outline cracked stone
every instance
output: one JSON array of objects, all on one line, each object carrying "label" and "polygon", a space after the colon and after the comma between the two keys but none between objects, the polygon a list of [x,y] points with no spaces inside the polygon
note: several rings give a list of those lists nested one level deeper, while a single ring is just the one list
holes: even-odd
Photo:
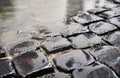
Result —
[{"label": "cracked stone", "polygon": [[111,23],[119,27],[120,29],[120,17],[116,17],[116,18],[109,19],[110,23]]},{"label": "cracked stone", "polygon": [[42,43],[42,48],[45,49],[48,54],[60,51],[64,51],[63,50],[71,48],[71,44],[66,38],[63,38],[53,41],[50,40],[49,42],[49,40]]},{"label": "cracked stone", "polygon": [[61,33],[64,37],[68,37],[76,35],[83,33],[89,32],[90,31],[86,28],[88,27],[85,27],[79,24],[72,24],[66,27],[67,28],[62,29]]},{"label": "cracked stone", "polygon": [[63,73],[51,73],[53,74],[48,74],[41,77],[39,78],[71,78],[66,75],[68,74]]},{"label": "cracked stone", "polygon": [[86,52],[79,50],[71,50],[73,51],[69,51],[69,52],[58,56],[54,58],[54,61],[57,67],[61,70],[65,71],[66,72],[70,72],[75,69],[81,67],[88,65],[95,61],[93,57],[89,54]]},{"label": "cracked stone", "polygon": [[93,32],[99,35],[104,34],[117,29],[117,27],[112,24],[104,22],[97,22],[99,23],[94,23],[89,25],[89,29]]},{"label": "cracked stone", "polygon": [[118,31],[115,32],[111,34],[107,34],[103,39],[108,42],[115,46],[119,47],[120,49],[120,32]]},{"label": "cracked stone", "polygon": [[39,76],[45,74],[52,72],[53,72],[53,68],[52,65],[47,59],[44,54],[38,51],[39,52],[34,51],[30,51],[28,52],[27,52],[19,56],[14,58],[13,61],[14,64],[17,70],[19,75],[22,77],[29,78],[33,78],[39,75]]},{"label": "cracked stone", "polygon": [[71,40],[72,44],[72,46],[75,48],[87,48],[93,45],[100,44],[104,44],[103,40],[98,36],[92,33],[85,33],[87,34],[82,34],[75,37],[68,38]]},{"label": "cracked stone", "polygon": [[84,14],[77,14],[79,15],[75,16],[72,18],[74,21],[83,25],[87,25],[93,23],[93,22],[97,22],[102,20],[104,19],[95,15],[89,14],[90,15]]},{"label": "cracked stone", "polygon": [[15,74],[15,71],[12,66],[11,62],[7,59],[0,59],[0,78],[9,78]]},{"label": "cracked stone", "polygon": [[93,64],[95,65],[88,66],[74,70],[72,74],[73,76],[73,78],[81,78],[79,77],[84,78],[118,78],[113,74],[112,70],[110,70],[107,66],[100,64]]},{"label": "cracked stone", "polygon": [[109,64],[109,66],[113,68],[116,73],[120,76],[120,57],[118,57],[118,58]]},{"label": "cracked stone", "polygon": [[23,39],[21,40],[19,40],[12,43],[8,44],[8,50],[10,51],[9,54],[13,56],[14,57],[15,57],[28,51],[34,50],[38,47],[40,46],[39,42],[35,40],[28,40],[24,39],[26,40]]},{"label": "cracked stone", "polygon": [[91,53],[96,59],[97,60],[106,64],[109,65],[110,63],[111,62],[115,60],[119,57],[120,57],[120,49],[116,47],[110,46],[104,46],[100,49],[95,51],[92,51]]}]

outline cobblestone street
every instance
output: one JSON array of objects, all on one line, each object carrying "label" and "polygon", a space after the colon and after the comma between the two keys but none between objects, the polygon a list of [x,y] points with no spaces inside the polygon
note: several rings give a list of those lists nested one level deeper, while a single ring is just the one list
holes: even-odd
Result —
[{"label": "cobblestone street", "polygon": [[[112,0],[110,1],[106,1],[106,4],[109,4],[101,8],[97,8],[90,10],[87,11],[87,14],[82,12],[79,12],[75,15],[70,17],[69,22],[67,20],[67,24],[64,24],[64,26],[60,31],[54,32],[52,31],[48,28],[44,26],[39,25],[37,26],[38,28],[34,30],[30,30],[28,33],[20,31],[16,32],[19,34],[22,34],[22,36],[18,37],[14,40],[5,43],[4,45],[1,39],[0,44],[0,78],[120,78],[120,0]],[[0,29],[0,33],[1,33],[7,30],[5,30],[1,31]],[[8,36],[9,39],[9,33],[6,37]]]}]

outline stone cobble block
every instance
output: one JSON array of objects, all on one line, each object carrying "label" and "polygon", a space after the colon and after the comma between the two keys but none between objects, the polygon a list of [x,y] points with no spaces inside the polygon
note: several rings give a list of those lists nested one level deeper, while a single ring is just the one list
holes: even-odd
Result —
[{"label": "stone cobble block", "polygon": [[73,50],[69,52],[55,57],[54,60],[55,63],[58,69],[59,68],[61,70],[65,71],[66,72],[70,72],[75,69],[81,67],[88,65],[95,61],[93,57],[88,53],[80,50]]},{"label": "stone cobble block", "polygon": [[120,31],[116,31],[116,32],[109,34],[106,35],[103,39],[111,44],[120,48]]},{"label": "stone cobble block", "polygon": [[49,42],[49,40],[42,43],[42,48],[45,49],[45,50],[48,54],[56,52],[65,50],[66,49],[71,48],[71,43],[65,38],[61,38],[59,39],[54,41],[50,40]]},{"label": "stone cobble block", "polygon": [[100,44],[104,44],[103,40],[98,36],[96,34],[90,33],[85,33],[87,34],[82,34],[75,37],[68,38],[71,40],[72,44],[73,47],[76,48],[87,48],[93,45]]},{"label": "stone cobble block", "polygon": [[109,19],[110,23],[114,24],[115,25],[120,28],[120,16],[115,18]]},{"label": "stone cobble block", "polygon": [[14,57],[19,56],[19,55],[24,53],[28,51],[34,50],[38,47],[40,47],[40,45],[38,41],[34,40],[30,40],[22,39],[23,40],[19,40],[8,44],[8,50],[9,52],[7,53]]},{"label": "stone cobble block", "polygon": [[111,64],[109,63],[115,60],[119,57],[120,57],[120,49],[116,47],[110,46],[104,46],[100,49],[95,51],[92,51],[91,53],[96,59],[97,60],[108,65]]},{"label": "stone cobble block", "polygon": [[107,66],[100,64],[95,64],[93,65],[81,68],[74,70],[72,74],[73,76],[73,78],[117,78],[113,73]]},{"label": "stone cobble block", "polygon": [[102,21],[104,19],[100,17],[95,15],[89,14],[77,14],[79,15],[75,16],[71,19],[74,19],[72,20],[83,25],[87,25],[92,23],[95,22]]},{"label": "stone cobble block", "polygon": [[83,33],[89,32],[88,28],[82,25],[76,23],[75,25],[75,23],[70,25],[69,25],[65,28],[61,30],[61,34],[65,37],[69,37]]},{"label": "stone cobble block", "polygon": [[44,54],[38,51],[39,52],[34,51],[30,51],[25,53],[21,55],[19,55],[19,56],[14,58],[13,61],[13,62],[20,77],[25,78],[33,78],[37,76],[37,75],[40,76],[44,74],[51,73],[49,72],[53,72],[53,68],[52,65],[47,59]]},{"label": "stone cobble block", "polygon": [[101,35],[109,32],[117,29],[117,27],[112,24],[104,22],[97,22],[99,23],[94,23],[89,25],[89,29],[93,32],[99,35]]}]

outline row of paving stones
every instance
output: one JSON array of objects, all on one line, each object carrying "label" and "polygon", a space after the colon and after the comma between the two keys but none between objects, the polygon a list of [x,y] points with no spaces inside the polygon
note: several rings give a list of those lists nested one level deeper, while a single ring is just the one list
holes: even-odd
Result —
[{"label": "row of paving stones", "polygon": [[[95,9],[88,11],[91,14],[85,14],[81,12],[79,13],[75,16],[71,18],[72,23],[70,25],[66,25],[66,27],[59,32],[55,33],[51,32],[45,28],[42,29],[37,32],[31,32],[34,33],[33,37],[30,39],[21,39],[7,44],[6,48],[3,47],[1,43],[0,44],[0,78],[53,78],[116,78],[120,77],[120,30],[119,32],[120,24],[120,20],[119,1],[116,0],[114,2],[118,4],[108,3],[114,6],[111,6],[113,7],[107,6],[103,8]],[[49,59],[48,57],[53,54],[57,55]]]}]

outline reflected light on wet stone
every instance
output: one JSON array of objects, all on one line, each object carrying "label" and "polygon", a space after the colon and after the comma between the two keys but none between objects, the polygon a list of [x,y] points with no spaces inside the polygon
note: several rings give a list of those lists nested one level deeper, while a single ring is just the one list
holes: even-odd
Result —
[{"label": "reflected light on wet stone", "polygon": [[43,53],[39,52],[30,51],[28,52],[24,53],[26,54],[22,54],[22,55],[17,57],[13,59],[13,63],[14,63],[19,75],[23,77],[29,77],[33,78],[34,76],[32,75],[38,75],[45,74],[49,72],[52,72],[53,68],[52,70],[52,66],[50,62],[49,63],[46,57],[45,57]]}]

